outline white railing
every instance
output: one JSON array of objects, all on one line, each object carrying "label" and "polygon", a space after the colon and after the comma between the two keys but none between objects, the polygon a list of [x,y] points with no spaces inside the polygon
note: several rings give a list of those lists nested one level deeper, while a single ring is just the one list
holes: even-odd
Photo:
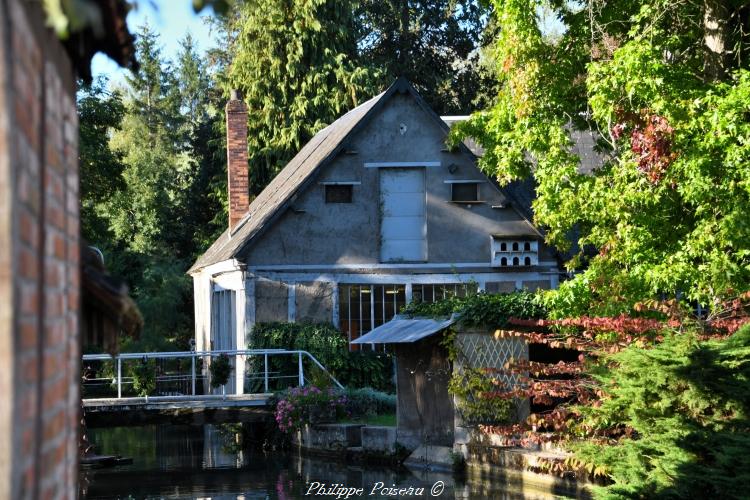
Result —
[{"label": "white railing", "polygon": [[[144,364],[150,359],[161,360],[190,359],[190,375],[174,374],[155,374],[155,383],[185,382],[190,381],[188,394],[170,394],[170,397],[189,399],[197,395],[196,387],[197,383],[207,381],[208,366],[204,363],[201,374],[197,373],[197,359],[208,359],[222,355],[226,355],[235,359],[234,373],[243,373],[245,379],[257,380],[262,378],[264,392],[269,393],[270,383],[275,380],[296,379],[297,385],[301,387],[305,385],[304,359],[308,359],[316,366],[340,389],[345,389],[327,370],[318,360],[307,351],[297,350],[271,349],[247,349],[239,350],[190,351],[174,352],[124,353],[115,355],[105,354],[89,354],[83,355],[84,371],[91,368],[86,366],[86,362],[109,361],[114,362],[114,377],[86,378],[84,375],[84,388],[87,383],[98,383],[102,385],[116,385],[117,391],[117,398],[122,398],[123,385],[132,384],[132,377],[123,377],[123,362],[140,360]],[[297,373],[293,375],[286,375],[275,372],[269,371],[269,360],[270,356],[297,356]],[[246,368],[250,359],[262,357],[263,361],[262,372],[258,371],[238,370],[240,363],[245,363]]]}]

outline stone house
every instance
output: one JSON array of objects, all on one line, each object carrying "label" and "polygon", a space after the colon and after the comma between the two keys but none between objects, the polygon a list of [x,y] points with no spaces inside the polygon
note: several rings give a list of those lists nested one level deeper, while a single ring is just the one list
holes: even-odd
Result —
[{"label": "stone house", "polygon": [[[412,300],[430,301],[476,289],[494,292],[557,287],[560,268],[555,252],[544,244],[541,234],[529,221],[527,202],[511,189],[500,188],[477,168],[475,155],[464,145],[450,151],[444,143],[450,126],[429,107],[408,81],[399,79],[385,91],[347,113],[313,137],[262,192],[249,203],[246,139],[246,107],[235,93],[227,105],[229,201],[229,227],[189,269],[194,281],[196,344],[197,350],[244,349],[247,334],[257,322],[286,321],[332,322],[351,341],[391,319],[403,305]],[[241,375],[234,390],[243,392]]]},{"label": "stone house", "polygon": [[0,499],[51,498],[77,498],[80,414],[80,339],[82,292],[79,208],[78,127],[76,107],[76,77],[90,78],[90,59],[96,51],[104,51],[123,66],[135,67],[133,40],[125,25],[126,5],[125,1],[90,2],[88,14],[97,14],[100,22],[72,32],[63,43],[49,27],[42,2],[27,0],[0,0],[0,193],[0,408]]}]

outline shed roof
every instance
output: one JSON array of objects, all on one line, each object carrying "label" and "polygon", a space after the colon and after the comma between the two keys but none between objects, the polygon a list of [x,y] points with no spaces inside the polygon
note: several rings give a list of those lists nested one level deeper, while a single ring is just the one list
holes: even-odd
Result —
[{"label": "shed roof", "polygon": [[380,344],[401,343],[412,343],[423,339],[441,331],[455,323],[459,317],[454,314],[448,319],[422,318],[418,317],[412,318],[402,315],[397,315],[390,321],[378,327],[352,342],[352,344],[369,344],[376,343]]}]

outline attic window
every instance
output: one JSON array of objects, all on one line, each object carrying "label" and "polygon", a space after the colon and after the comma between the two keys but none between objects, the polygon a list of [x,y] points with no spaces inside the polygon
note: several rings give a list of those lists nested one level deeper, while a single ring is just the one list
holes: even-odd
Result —
[{"label": "attic window", "polygon": [[469,180],[451,180],[445,182],[450,184],[451,188],[451,202],[458,203],[476,203],[480,202],[480,185],[481,181]]},{"label": "attic window", "polygon": [[353,189],[352,184],[327,184],[324,186],[325,192],[325,203],[352,203]]}]

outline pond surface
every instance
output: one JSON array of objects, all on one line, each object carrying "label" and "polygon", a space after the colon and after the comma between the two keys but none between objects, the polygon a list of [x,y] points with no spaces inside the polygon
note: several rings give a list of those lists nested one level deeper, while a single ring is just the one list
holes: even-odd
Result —
[{"label": "pond surface", "polygon": [[248,451],[240,446],[241,439],[237,426],[225,425],[186,426],[174,425],[155,425],[141,427],[90,429],[88,435],[98,454],[119,455],[133,458],[133,465],[81,471],[81,498],[94,499],[163,498],[240,499],[325,499],[346,498],[345,488],[351,488],[351,498],[524,499],[540,499],[559,498],[543,494],[525,494],[505,488],[501,480],[457,480],[450,474],[413,472],[403,468],[398,469],[379,466],[352,465],[320,458],[304,457],[291,453]]}]

